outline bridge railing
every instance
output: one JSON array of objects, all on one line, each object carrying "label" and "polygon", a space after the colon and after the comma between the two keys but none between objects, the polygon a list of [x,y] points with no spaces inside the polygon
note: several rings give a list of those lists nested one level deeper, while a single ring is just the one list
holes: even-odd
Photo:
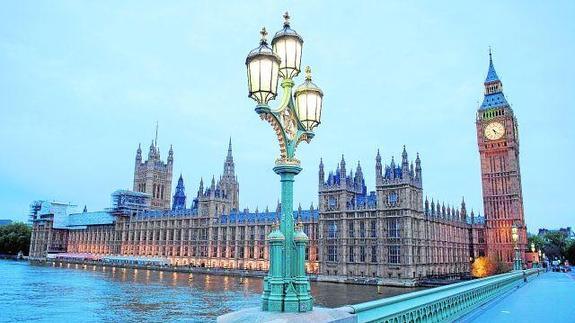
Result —
[{"label": "bridge railing", "polygon": [[534,269],[512,272],[493,276],[420,291],[353,305],[344,306],[338,309],[356,315],[358,322],[435,322],[452,321],[464,315],[496,297],[539,275],[540,269]]}]

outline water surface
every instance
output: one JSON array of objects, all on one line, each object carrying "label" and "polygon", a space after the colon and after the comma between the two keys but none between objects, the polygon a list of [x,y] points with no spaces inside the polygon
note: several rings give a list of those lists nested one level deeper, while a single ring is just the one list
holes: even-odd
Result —
[{"label": "water surface", "polygon": [[[225,313],[247,307],[259,306],[262,287],[262,280],[258,278],[245,278],[243,283],[236,277],[199,274],[176,273],[106,267],[76,265],[72,264],[61,267],[49,265],[36,265],[20,261],[0,260],[0,321],[85,322],[199,322],[214,321],[216,317]],[[333,307],[361,302],[408,292],[416,289],[384,287],[383,294],[378,294],[375,286],[352,285],[314,282],[311,286],[316,306]]]}]

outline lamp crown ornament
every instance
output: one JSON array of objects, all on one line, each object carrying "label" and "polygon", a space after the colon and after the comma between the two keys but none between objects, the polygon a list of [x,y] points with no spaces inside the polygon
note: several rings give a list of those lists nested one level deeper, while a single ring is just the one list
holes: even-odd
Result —
[{"label": "lamp crown ornament", "polygon": [[267,38],[266,38],[268,34],[265,27],[262,27],[261,31],[260,32],[261,37],[260,44],[267,44]]},{"label": "lamp crown ornament", "polygon": [[290,17],[288,11],[286,11],[283,16],[284,20],[284,27],[289,27],[290,25]]}]

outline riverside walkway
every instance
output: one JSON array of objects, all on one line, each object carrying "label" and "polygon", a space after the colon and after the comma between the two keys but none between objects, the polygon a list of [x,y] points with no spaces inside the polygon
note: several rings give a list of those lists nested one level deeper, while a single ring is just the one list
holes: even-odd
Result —
[{"label": "riverside walkway", "polygon": [[480,307],[459,320],[461,322],[575,322],[575,271],[566,273],[550,272],[541,274],[538,278],[531,281]]}]

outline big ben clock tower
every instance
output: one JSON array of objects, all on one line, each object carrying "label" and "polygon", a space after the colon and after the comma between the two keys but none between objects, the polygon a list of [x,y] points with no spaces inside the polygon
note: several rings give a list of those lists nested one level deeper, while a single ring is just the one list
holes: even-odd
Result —
[{"label": "big ben clock tower", "polygon": [[519,138],[517,120],[503,93],[502,84],[494,68],[490,50],[489,70],[484,84],[485,88],[484,99],[477,112],[476,124],[478,145],[480,155],[484,213],[486,222],[487,248],[488,256],[496,257],[510,265],[513,264],[514,254],[514,245],[511,232],[513,224],[519,227],[519,234],[518,245],[523,260],[527,241],[526,228],[524,219],[519,154]]}]

